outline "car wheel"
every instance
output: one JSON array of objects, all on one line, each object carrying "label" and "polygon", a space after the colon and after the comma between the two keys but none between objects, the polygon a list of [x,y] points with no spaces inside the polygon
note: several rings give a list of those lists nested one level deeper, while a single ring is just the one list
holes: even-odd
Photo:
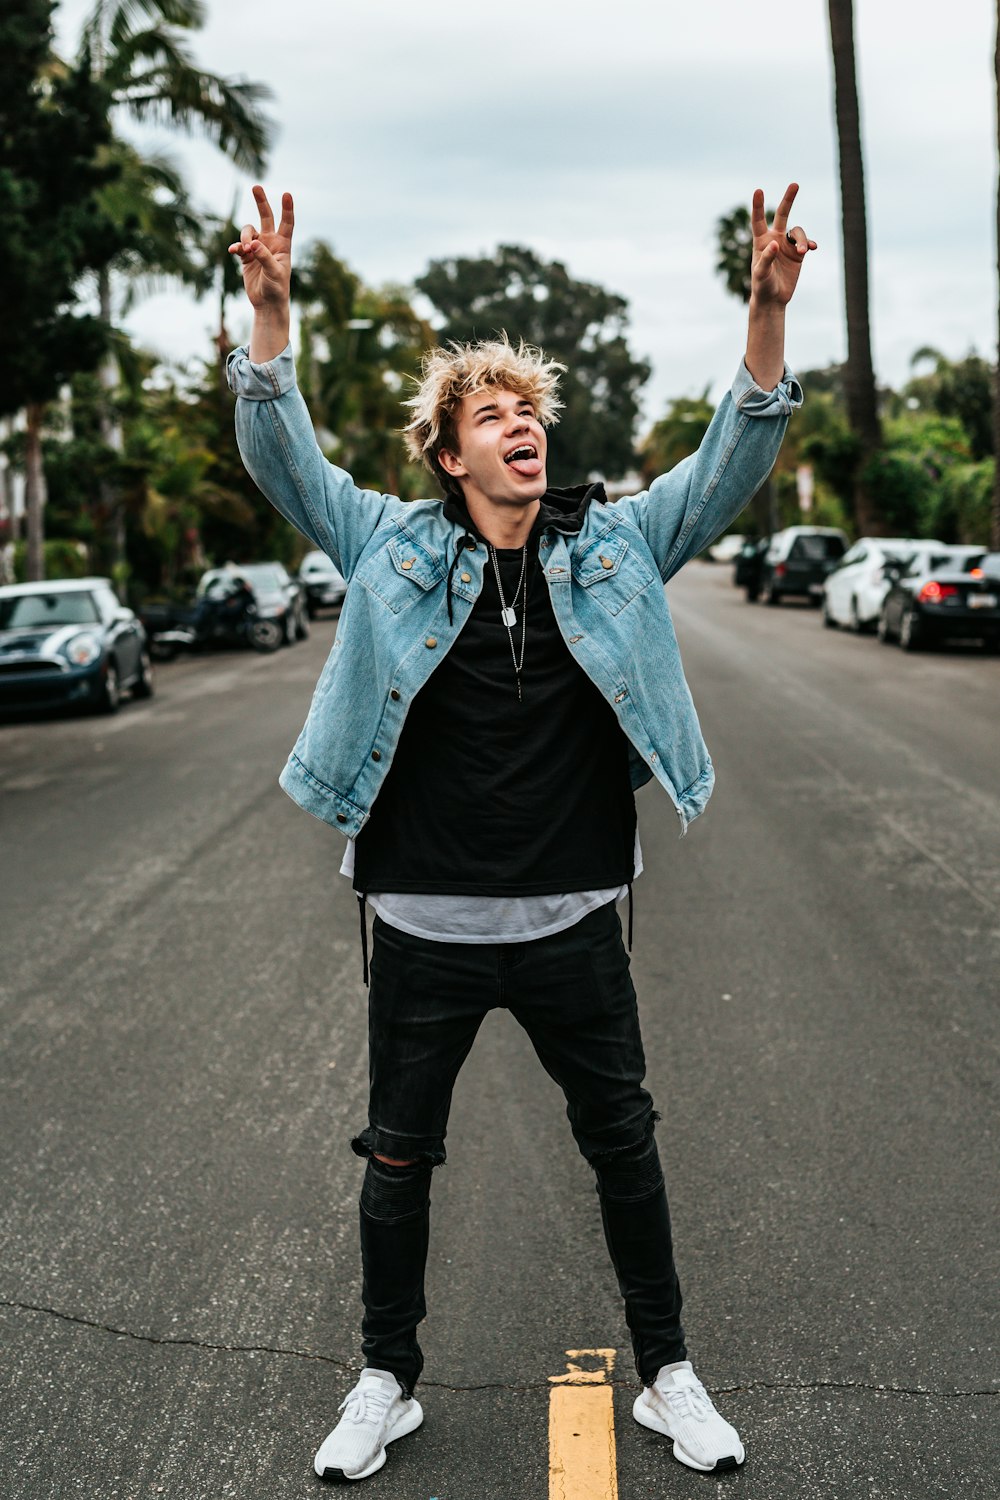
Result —
[{"label": "car wheel", "polygon": [[110,658],[105,669],[104,678],[98,702],[99,711],[108,714],[115,714],[120,707],[121,697],[120,679],[116,665]]},{"label": "car wheel", "polygon": [[903,615],[900,622],[899,644],[905,652],[919,650],[924,643],[919,621],[914,611],[908,609]]},{"label": "car wheel", "polygon": [[139,699],[147,699],[154,695],[155,685],[152,665],[148,651],[144,648],[141,654],[140,661],[139,675],[132,688],[133,697]]},{"label": "car wheel", "polygon": [[884,607],[879,614],[876,627],[876,633],[879,640],[884,644],[891,644],[892,638],[889,628],[887,615]]},{"label": "car wheel", "polygon": [[1000,637],[988,637],[983,640],[983,649],[984,653],[993,655],[1000,654]]},{"label": "car wheel", "polygon": [[838,628],[838,623],[831,614],[828,601],[824,595],[822,603],[822,622],[824,626],[829,629],[833,629]]},{"label": "car wheel", "polygon": [[310,632],[310,624],[309,619],[305,611],[299,613],[298,622],[298,640],[304,640],[308,639]]},{"label": "car wheel", "polygon": [[865,627],[858,612],[857,601],[856,597],[852,596],[850,608],[850,628],[854,634],[860,634],[864,633]]},{"label": "car wheel", "polygon": [[757,602],[759,598],[759,588],[754,586],[749,586],[745,588],[745,596],[747,602]]},{"label": "car wheel", "polygon": [[251,623],[250,634],[250,642],[253,648],[263,652],[274,652],[282,645],[283,637],[283,632],[274,619],[256,619]]},{"label": "car wheel", "polygon": [[297,631],[295,619],[293,613],[288,613],[285,617],[283,628],[282,643],[287,646],[292,646],[297,639]]},{"label": "car wheel", "polygon": [[768,584],[765,596],[766,603],[771,606],[776,606],[780,604],[780,595],[772,581]]}]

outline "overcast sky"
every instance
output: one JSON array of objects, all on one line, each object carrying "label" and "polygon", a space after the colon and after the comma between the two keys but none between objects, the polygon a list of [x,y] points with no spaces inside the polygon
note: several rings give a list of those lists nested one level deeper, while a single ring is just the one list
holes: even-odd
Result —
[{"label": "overcast sky", "polygon": [[[675,395],[724,391],[743,352],[746,314],[714,273],[715,221],[761,186],[774,204],[790,179],[802,184],[794,216],[821,246],[809,259],[789,315],[788,360],[802,370],[844,358],[839,193],[825,0],[790,0],[774,4],[555,0],[492,7],[463,0],[239,0],[207,0],[208,24],[188,40],[200,67],[269,84],[279,133],[263,182],[275,207],[285,189],[295,197],[297,245],[320,236],[369,283],[411,282],[433,257],[491,252],[498,243],[521,243],[629,299],[632,347],[654,365],[645,400],[649,420]],[[900,385],[915,349],[928,343],[957,358],[973,347],[993,358],[996,326],[993,6],[985,0],[954,0],[933,8],[899,0],[855,0],[868,206],[874,355],[878,379]],[[205,143],[162,128],[138,128],[121,116],[120,132],[182,164],[196,205],[224,215],[236,197],[238,222],[254,221],[251,181]],[[133,335],[174,363],[204,351],[215,313],[186,294],[163,293],[146,300],[125,322]],[[90,4],[66,0],[54,14],[58,47],[72,53]],[[228,325],[234,344],[249,336],[249,316],[232,304]]]}]

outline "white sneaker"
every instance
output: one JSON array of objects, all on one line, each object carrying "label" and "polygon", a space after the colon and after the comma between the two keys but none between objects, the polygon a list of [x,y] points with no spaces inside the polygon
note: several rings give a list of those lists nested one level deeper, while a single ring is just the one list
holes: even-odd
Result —
[{"label": "white sneaker", "polygon": [[701,1382],[694,1373],[690,1360],[662,1368],[653,1386],[645,1387],[634,1403],[633,1414],[638,1423],[673,1439],[673,1456],[689,1467],[702,1471],[724,1471],[736,1469],[745,1459],[745,1450],[736,1431],[718,1412]]},{"label": "white sneaker", "polygon": [[379,1470],[386,1462],[385,1445],[415,1430],[423,1421],[422,1408],[415,1398],[405,1399],[397,1379],[389,1372],[366,1367],[362,1370],[359,1382],[337,1409],[344,1415],[317,1451],[314,1462],[315,1472],[322,1478],[334,1480],[356,1480],[365,1478]]}]

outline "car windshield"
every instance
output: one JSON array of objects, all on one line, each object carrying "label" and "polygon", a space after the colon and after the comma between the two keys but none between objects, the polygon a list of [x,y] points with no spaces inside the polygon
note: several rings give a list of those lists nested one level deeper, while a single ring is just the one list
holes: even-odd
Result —
[{"label": "car windshield", "polygon": [[284,579],[281,572],[275,567],[267,565],[251,565],[242,567],[240,571],[256,589],[279,591],[284,587]]},{"label": "car windshield", "polygon": [[82,590],[18,595],[0,598],[0,629],[50,627],[100,623],[100,614],[91,592]]},{"label": "car windshield", "polygon": [[797,537],[792,544],[789,555],[790,559],[820,561],[839,558],[843,554],[844,545],[840,537],[821,534],[808,534]]}]

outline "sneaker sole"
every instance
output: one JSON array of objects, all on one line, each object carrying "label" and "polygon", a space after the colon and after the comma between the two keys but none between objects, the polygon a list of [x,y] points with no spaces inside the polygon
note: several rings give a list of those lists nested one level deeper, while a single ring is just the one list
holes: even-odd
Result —
[{"label": "sneaker sole", "polygon": [[321,1471],[314,1466],[315,1471],[322,1479],[336,1483],[357,1481],[370,1476],[382,1468],[386,1461],[386,1448],[390,1442],[402,1437],[417,1429],[423,1422],[423,1411],[416,1399],[412,1398],[407,1410],[401,1415],[385,1439],[382,1447],[370,1465],[363,1470],[356,1473],[349,1473],[341,1469],[327,1466]]},{"label": "sneaker sole", "polygon": [[741,1442],[736,1454],[727,1455],[717,1460],[714,1465],[707,1465],[697,1461],[684,1450],[665,1424],[643,1404],[640,1396],[633,1405],[633,1417],[639,1424],[672,1440],[673,1454],[676,1459],[688,1467],[703,1472],[728,1472],[736,1469],[745,1461],[745,1449]]}]

